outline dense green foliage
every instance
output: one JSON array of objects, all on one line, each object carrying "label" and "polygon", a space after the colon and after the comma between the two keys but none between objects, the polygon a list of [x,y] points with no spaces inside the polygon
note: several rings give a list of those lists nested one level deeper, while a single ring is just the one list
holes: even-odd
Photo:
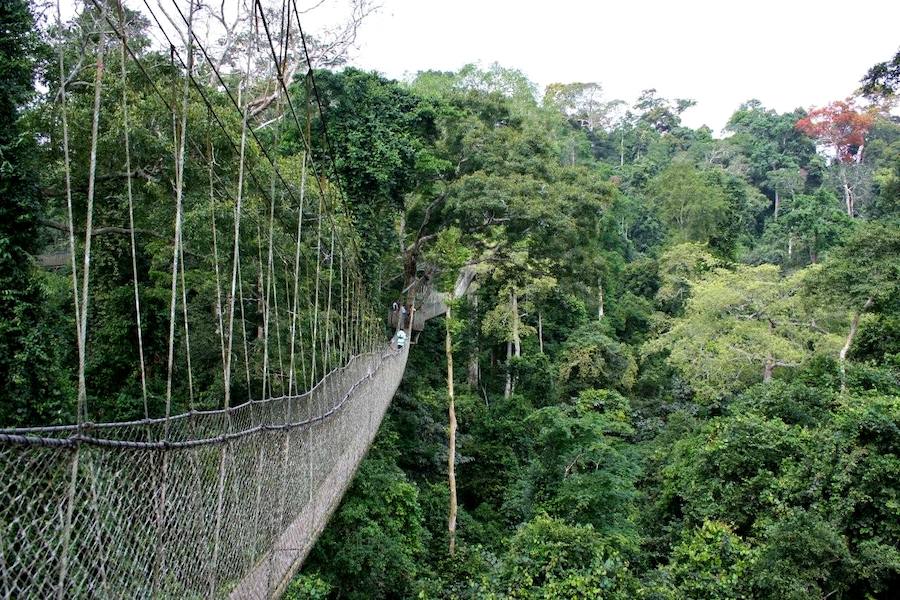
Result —
[{"label": "dense green foliage", "polygon": [[[680,122],[691,100],[662,98],[649,89],[631,106],[601,100],[597,84],[556,84],[541,99],[523,73],[496,66],[421,73],[405,84],[354,69],[317,74],[325,116],[309,125],[318,164],[329,167],[333,147],[337,180],[324,167],[319,183],[341,189],[348,200],[334,211],[342,234],[360,242],[365,277],[387,307],[416,282],[450,292],[461,268],[474,269],[474,283],[453,304],[453,319],[430,321],[410,353],[406,376],[369,456],[286,598],[827,598],[847,600],[894,597],[900,580],[900,122],[881,112],[845,161],[816,154],[817,142],[795,126],[808,112],[776,113],[753,99],[737,109],[722,140]],[[70,268],[41,269],[36,258],[64,248],[65,182],[58,78],[25,1],[0,2],[0,408],[2,424],[59,423],[73,420],[76,354]],[[149,82],[131,61],[120,78],[116,45],[103,42],[87,9],[55,37],[67,64],[79,63],[79,80],[100,79],[104,119],[98,139],[97,221],[110,230],[129,226],[120,150],[124,139],[122,92],[127,94],[150,412],[157,414],[164,399],[171,255],[173,161],[172,114],[155,87],[172,90],[182,74],[166,52],[153,51],[143,18],[129,13],[129,37],[155,79]],[[217,223],[221,255],[232,244],[231,221],[241,116],[223,109],[220,128],[198,94],[187,99],[193,134],[185,173],[186,257],[194,380],[176,364],[176,411],[194,394],[199,407],[220,405],[223,389],[210,223]],[[90,418],[100,420],[142,415],[129,237],[108,232],[95,238],[87,371]],[[292,240],[297,207],[269,208],[265,184],[246,187],[243,278],[256,295],[245,303],[250,339],[246,371],[233,381],[232,395],[243,398],[266,384],[260,339],[266,295],[260,231],[271,217],[276,240]],[[67,96],[75,228],[83,230],[94,93],[91,85],[71,86]],[[285,117],[278,126],[258,125],[282,173],[299,180],[305,132]],[[447,345],[454,355],[458,516],[456,553],[449,552]],[[302,231],[300,295],[311,294],[315,227]],[[896,86],[896,59],[870,72],[867,92],[889,96]],[[297,106],[311,107],[310,87],[297,76],[290,93]],[[247,161],[267,185],[273,174],[251,144]],[[206,96],[215,108],[229,107],[225,92],[210,83]],[[306,210],[326,201],[310,183]],[[274,274],[275,288],[286,289],[289,275]],[[302,328],[312,322],[308,309],[300,307]],[[101,55],[108,61],[106,74],[95,72]],[[260,79],[246,93],[268,91]]]},{"label": "dense green foliage", "polygon": [[[879,115],[865,142],[872,150],[859,168],[879,173],[865,189],[854,183],[855,214],[846,214],[839,167],[816,153],[816,143],[795,127],[806,111],[780,114],[750,100],[733,115],[724,140],[681,125],[679,114],[690,103],[660,99],[650,90],[624,116],[616,102],[601,102],[594,84],[552,85],[542,105],[534,99],[534,88],[516,71],[467,67],[458,73],[423,73],[407,84],[380,82],[419,99],[415,114],[428,114],[437,129],[412,141],[406,124],[394,124],[394,140],[439,168],[410,173],[403,200],[402,246],[421,245],[417,273],[449,291],[461,263],[475,265],[475,284],[455,304],[452,328],[458,423],[456,475],[460,508],[457,552],[448,555],[447,406],[442,324],[431,321],[414,348],[403,387],[389,413],[378,444],[297,583],[325,582],[331,597],[513,598],[888,598],[900,583],[897,488],[900,483],[900,366],[898,362],[899,272],[896,122]],[[390,566],[372,558],[348,523],[368,529],[379,556],[395,556]],[[409,486],[418,492],[410,504],[386,511]],[[385,271],[400,269],[403,257],[384,254]],[[384,477],[376,495],[371,478]],[[363,76],[350,71],[347,85]]]}]

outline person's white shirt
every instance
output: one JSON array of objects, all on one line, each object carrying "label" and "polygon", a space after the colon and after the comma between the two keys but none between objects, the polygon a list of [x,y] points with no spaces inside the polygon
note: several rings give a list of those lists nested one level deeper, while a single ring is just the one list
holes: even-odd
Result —
[{"label": "person's white shirt", "polygon": [[396,344],[398,349],[405,347],[406,337],[405,331],[401,330],[397,332],[396,339]]}]

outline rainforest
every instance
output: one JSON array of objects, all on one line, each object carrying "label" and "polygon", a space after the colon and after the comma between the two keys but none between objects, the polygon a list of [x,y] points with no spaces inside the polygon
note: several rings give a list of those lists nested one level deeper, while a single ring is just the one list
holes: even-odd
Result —
[{"label": "rainforest", "polygon": [[[400,81],[347,65],[313,37],[315,90],[302,67],[287,75],[287,95],[279,97],[275,74],[260,67],[241,88],[251,102],[244,115],[287,177],[305,177],[307,140],[345,199],[338,227],[356,245],[383,343],[390,341],[392,303],[418,310],[429,293],[442,293],[448,310],[412,330],[404,379],[352,483],[284,598],[330,598],[887,599],[900,591],[900,117],[900,53],[859,73],[859,89],[784,113],[751,99],[736,107],[723,132],[682,123],[695,100],[665,97],[652,88],[627,102],[606,97],[599,82],[565,82],[539,87],[521,70],[496,64],[417,72]],[[238,36],[220,55],[221,83],[197,66],[199,94],[186,95],[184,114],[202,124],[180,175],[155,157],[173,149],[173,114],[164,99],[180,99],[177,59],[150,36],[158,24],[114,2],[90,3],[59,26],[37,3],[4,0],[0,15],[0,426],[55,425],[78,419],[77,327],[73,313],[68,232],[84,228],[86,200],[96,187],[95,241],[86,394],[94,420],[128,420],[151,414],[165,404],[171,249],[171,199],[176,179],[185,181],[186,227],[199,241],[182,249],[185,313],[217,315],[208,301],[221,287],[203,261],[214,180],[237,180],[239,157],[212,120],[243,68],[241,49],[254,43]],[[276,373],[262,336],[269,320],[266,276],[290,298],[289,277],[263,265],[270,221],[279,240],[279,213],[248,193],[247,204],[260,218],[247,226],[241,321],[248,326],[230,394],[250,397]],[[170,396],[213,407],[224,392],[219,333],[211,318],[191,321],[192,380],[169,376]],[[122,23],[147,73],[121,51],[97,7],[109,4],[110,23]],[[130,123],[92,118],[97,103],[118,112],[127,74]],[[143,337],[138,341],[134,322],[136,278],[141,281]],[[60,115],[61,61],[67,65],[65,136]],[[308,117],[306,131],[289,117],[286,96]],[[217,172],[191,159],[211,149]],[[125,177],[139,205],[129,222]],[[130,130],[127,174],[122,152],[123,126]],[[234,115],[222,128],[239,136],[242,119]],[[89,185],[84,175],[95,153],[101,158]],[[220,215],[219,243],[226,245],[229,225]],[[176,350],[184,345],[180,323],[172,329]],[[76,223],[66,223],[66,187]]]}]

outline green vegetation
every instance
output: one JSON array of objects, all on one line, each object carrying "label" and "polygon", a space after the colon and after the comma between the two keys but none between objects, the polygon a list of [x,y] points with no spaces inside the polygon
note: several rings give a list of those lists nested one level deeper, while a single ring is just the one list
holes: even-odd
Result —
[{"label": "green vegetation", "polygon": [[[888,113],[846,102],[780,114],[752,100],[737,108],[722,139],[680,121],[692,102],[645,91],[633,106],[604,99],[597,83],[555,84],[542,99],[522,72],[496,67],[422,73],[403,83],[351,68],[316,73],[325,123],[314,113],[309,131],[320,165],[331,145],[339,182],[347,197],[336,227],[361,245],[364,272],[381,308],[424,286],[451,293],[461,270],[474,272],[473,285],[451,301],[451,318],[431,320],[411,350],[406,376],[368,458],[285,598],[704,598],[867,599],[893,597],[900,588],[900,122]],[[182,74],[167,52],[153,50],[145,19],[127,11],[129,36],[154,82],[128,60],[120,78],[117,47],[98,34],[97,14],[88,8],[63,30],[42,32],[24,0],[0,2],[0,424],[17,425],[74,421],[77,351],[69,266],[43,269],[38,258],[65,247],[66,191],[55,51],[80,70],[66,97],[75,227],[83,234],[95,80],[106,111],[98,139],[97,219],[107,230],[95,236],[87,373],[91,420],[139,418],[144,414],[135,315],[123,162],[122,87],[126,87],[149,413],[159,415],[164,399],[171,263],[172,181],[172,113],[154,89],[170,90]],[[198,93],[188,98],[192,137],[185,169],[186,279],[189,289],[193,381],[176,365],[176,411],[193,395],[199,408],[219,406],[224,392],[210,255],[210,223],[217,223],[220,248],[229,248],[239,158],[228,139],[240,138],[241,117],[233,112],[215,127]],[[267,300],[260,229],[272,220],[276,240],[293,240],[297,207],[269,208],[265,186],[247,187],[242,237],[250,337],[246,373],[236,368],[231,394],[240,399],[266,384],[260,334]],[[300,179],[304,134],[294,123],[262,110],[253,122],[282,172]],[[865,92],[887,103],[897,92],[897,58],[872,68]],[[314,226],[301,235],[300,273],[316,271]],[[228,108],[228,97],[199,66],[211,105]],[[298,107],[313,104],[305,79],[298,75],[289,91]],[[275,176],[252,144],[247,159],[264,183]],[[290,277],[279,268],[268,278],[281,293]],[[262,96],[270,90],[262,75],[245,93]],[[309,298],[313,279],[304,277],[298,293]],[[324,201],[310,184],[308,207]],[[313,317],[301,306],[299,319],[305,328]],[[448,485],[448,457],[452,457],[455,486]]]},{"label": "green vegetation", "polygon": [[[521,73],[496,67],[423,74],[402,85],[350,70],[340,75],[353,82],[365,76],[419,98],[416,111],[433,119],[433,128],[413,141],[405,124],[396,123],[391,134],[436,169],[410,172],[399,229],[406,256],[382,255],[385,272],[416,264],[416,274],[449,292],[463,263],[476,271],[474,283],[453,305],[456,523],[453,552],[448,545],[448,412],[445,333],[440,321],[430,321],[411,354],[405,382],[392,407],[376,446],[298,581],[325,581],[332,597],[507,598],[888,598],[900,583],[900,504],[900,363],[898,357],[900,230],[896,210],[900,123],[883,113],[863,112],[850,102],[813,112],[778,113],[750,100],[732,116],[725,139],[682,126],[679,114],[691,103],[646,93],[631,109],[603,99],[598,84],[554,84],[541,104]],[[386,568],[345,524],[361,513],[381,521],[370,535],[379,556],[397,556]],[[843,120],[855,109],[848,139],[837,139],[822,114]],[[418,491],[411,505],[385,512],[407,485]],[[834,146],[833,159],[816,153],[816,144]],[[369,481],[387,475],[376,495]],[[339,152],[355,155],[352,143]]]}]

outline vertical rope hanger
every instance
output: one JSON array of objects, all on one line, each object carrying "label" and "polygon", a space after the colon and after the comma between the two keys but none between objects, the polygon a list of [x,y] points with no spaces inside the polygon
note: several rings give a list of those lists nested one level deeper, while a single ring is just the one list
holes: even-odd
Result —
[{"label": "vertical rope hanger", "polygon": [[[273,260],[274,224],[276,201],[276,193],[275,193],[277,178],[273,168],[271,180],[269,228],[268,278],[266,306],[268,310],[269,289],[271,288],[275,320],[276,352],[277,350],[279,374],[278,378],[281,396],[285,396],[284,367],[281,339],[280,317],[279,313],[277,275]],[[280,54],[284,55],[286,51],[286,40],[284,28],[284,3],[282,9],[282,25],[280,42],[282,46]],[[276,148],[280,142],[283,131],[283,121],[279,117],[279,122],[275,132],[274,144]],[[276,102],[276,115],[282,115],[283,107],[280,97]],[[282,73],[283,62],[275,64],[276,77]],[[284,201],[285,192],[283,188],[279,195],[282,202]],[[271,316],[271,312],[267,310],[267,316]],[[270,394],[272,389],[270,381]]]},{"label": "vertical rope hanger", "polygon": [[[73,213],[71,174],[66,96],[66,79],[64,59],[64,44],[60,43],[59,48],[60,102],[60,112],[63,136],[63,147],[65,180],[67,207],[68,240],[72,273],[73,298],[76,329],[76,345],[80,364],[82,360],[83,349],[81,345],[80,326],[80,304],[78,290],[78,280],[74,222]],[[61,16],[60,0],[56,0],[57,24],[59,31],[63,32],[63,24]]]},{"label": "vertical rope hanger", "polygon": [[[191,35],[195,5],[193,0],[189,0],[187,51],[187,63],[181,102],[180,127],[175,127],[175,168],[176,182],[175,197],[176,209],[175,214],[169,319],[169,331],[165,417],[163,439],[168,439],[172,404],[172,382],[174,366],[174,347],[179,266],[182,255],[181,251],[183,219],[183,193],[184,189],[183,172],[187,124],[190,74],[193,67],[193,48],[191,42]],[[152,589],[154,596],[159,589],[161,573],[164,569],[165,553],[166,509],[168,478],[169,453],[162,453],[161,479],[156,510],[157,546],[152,573]],[[173,55],[175,50],[173,45],[171,51]]]},{"label": "vertical rope hanger", "polygon": [[133,284],[141,381],[142,395],[145,419],[149,418],[144,351],[143,344],[142,319],[136,253],[135,227],[134,214],[133,187],[131,168],[130,137],[129,127],[130,127],[127,97],[127,83],[126,52],[125,47],[127,36],[124,8],[121,0],[116,0],[121,30],[123,37],[120,47],[122,96],[122,120],[125,150],[125,165],[127,180],[127,190]]},{"label": "vertical rope hanger", "polygon": [[323,350],[323,358],[325,366],[323,372],[327,374],[332,366],[332,358],[330,349],[333,336],[334,321],[332,313],[332,308],[334,269],[334,258],[335,230],[332,224],[330,235],[330,241],[328,261],[329,266],[328,273],[328,281],[325,332]]},{"label": "vertical rope hanger", "polygon": [[319,297],[321,265],[321,229],[323,200],[320,194],[317,213],[317,230],[316,253],[316,268],[313,306],[314,310],[312,325],[312,336],[311,340],[312,348],[311,372],[309,385],[311,389],[316,380],[317,366],[318,325],[319,309]]},{"label": "vertical rope hanger", "polygon": [[182,237],[183,221],[183,192],[184,185],[183,176],[190,78],[189,74],[193,67],[193,46],[191,40],[191,33],[193,25],[194,0],[190,0],[187,45],[187,71],[184,82],[181,107],[180,126],[177,131],[175,164],[176,182],[175,198],[176,204],[175,226],[172,271],[172,282],[171,287],[167,386],[166,393],[166,418],[171,417],[172,387],[172,381],[174,362],[175,315],[177,303],[177,294]]},{"label": "vertical rope hanger", "polygon": [[225,375],[225,347],[223,313],[220,270],[216,220],[217,215],[214,188],[215,153],[210,132],[211,109],[208,109],[207,136],[208,169],[209,183],[209,192],[213,253],[216,293],[216,313],[222,363],[223,382]]},{"label": "vertical rope hanger", "polygon": [[[187,102],[193,62],[192,49],[188,48],[188,60],[185,66],[186,74],[181,113],[181,127],[173,107],[178,106],[176,91],[176,82],[173,78],[173,96],[172,100],[173,114],[173,139],[176,145],[175,163],[176,195],[180,193],[182,205],[184,196],[184,156],[186,140],[186,124]],[[177,269],[180,278],[182,313],[184,329],[185,356],[187,371],[190,410],[194,411],[194,391],[191,359],[190,336],[186,288],[183,230],[183,205],[181,211],[182,230],[176,227],[178,238],[176,249],[178,254]],[[170,57],[173,71],[175,71],[175,57],[176,49],[170,45]],[[174,284],[172,289],[176,289],[178,284]],[[173,281],[176,275],[173,269]],[[193,23],[188,23],[189,29]]]},{"label": "vertical rope hanger", "polygon": [[307,155],[304,151],[302,160],[301,175],[300,205],[298,209],[298,220],[294,267],[293,306],[291,327],[290,364],[288,392],[291,396],[295,394],[294,382],[295,376],[295,346],[297,334],[299,333],[301,348],[300,357],[303,368],[303,375],[305,380],[305,362],[302,349],[302,327],[298,330],[297,326],[298,312],[300,253],[302,234],[304,201],[305,197],[306,171]]},{"label": "vertical rope hanger", "polygon": [[93,115],[92,119],[87,198],[84,251],[81,282],[82,290],[80,305],[80,318],[79,329],[80,343],[82,351],[79,358],[79,380],[78,403],[79,423],[83,423],[86,418],[86,392],[85,369],[87,324],[91,252],[91,243],[93,235],[93,212],[96,181],[97,146],[99,134],[99,123],[102,85],[105,68],[105,62],[106,42],[105,33],[101,31],[98,46],[98,50],[95,73]]},{"label": "vertical rope hanger", "polygon": [[243,292],[243,287],[242,270],[239,262],[238,264],[238,296],[240,316],[243,354],[245,371],[247,394],[248,401],[252,400],[251,381],[249,362],[249,353],[246,329],[245,308],[245,302]]},{"label": "vertical rope hanger", "polygon": [[[237,101],[243,110],[239,151],[239,164],[236,205],[234,212],[234,237],[233,248],[231,289],[228,299],[229,308],[228,325],[229,335],[226,355],[225,382],[225,408],[230,407],[231,368],[232,358],[235,296],[238,281],[240,254],[240,226],[241,210],[244,192],[244,178],[247,135],[247,127],[249,116],[249,104],[244,97],[245,87],[250,74],[251,58],[251,48],[248,42],[245,71],[241,75]],[[245,330],[242,326],[244,337],[245,357],[247,361],[246,336]],[[244,322],[242,290],[241,292],[241,318]],[[247,372],[249,395],[249,369],[248,365]]]},{"label": "vertical rope hanger", "polygon": [[[74,267],[75,259],[74,224],[72,218],[70,172],[67,124],[64,120],[64,155],[66,163],[67,193],[70,225],[69,232],[73,266],[73,289],[75,297],[75,308],[78,325],[78,392],[76,408],[79,435],[86,420],[86,387],[85,370],[86,338],[90,265],[90,254],[92,234],[93,204],[95,188],[96,156],[105,48],[105,35],[101,32],[99,40],[95,72],[93,114],[92,120],[85,230],[85,239],[82,284],[82,297],[79,305],[77,286],[79,281]],[[62,526],[61,554],[57,592],[58,599],[62,600],[65,596],[70,550],[70,543],[81,448],[77,446],[72,456]],[[65,86],[64,60],[61,48],[60,61],[63,103],[65,101]],[[57,3],[57,16],[61,24],[60,8]]]},{"label": "vertical rope hanger", "polygon": [[[261,306],[262,326],[262,347],[263,368],[261,380],[262,391],[259,399],[267,399],[268,379],[268,335],[267,331],[268,301],[266,279],[268,269],[264,270],[262,255],[262,235],[259,220],[256,224],[257,250],[257,307]],[[257,344],[260,336],[260,329],[257,325]]]},{"label": "vertical rope hanger", "polygon": [[273,306],[275,321],[275,329],[276,349],[278,360],[278,378],[281,397],[285,395],[283,354],[282,354],[280,317],[278,299],[278,285],[276,270],[273,263],[270,262],[270,280],[275,280],[272,285],[273,297]]},{"label": "vertical rope hanger", "polygon": [[179,248],[180,260],[179,259],[180,268],[180,274],[182,297],[183,316],[185,335],[185,347],[189,394],[189,408],[192,412],[195,408],[194,399],[194,390],[191,357],[190,332],[188,314],[188,307],[186,289],[184,248],[183,238]]}]

